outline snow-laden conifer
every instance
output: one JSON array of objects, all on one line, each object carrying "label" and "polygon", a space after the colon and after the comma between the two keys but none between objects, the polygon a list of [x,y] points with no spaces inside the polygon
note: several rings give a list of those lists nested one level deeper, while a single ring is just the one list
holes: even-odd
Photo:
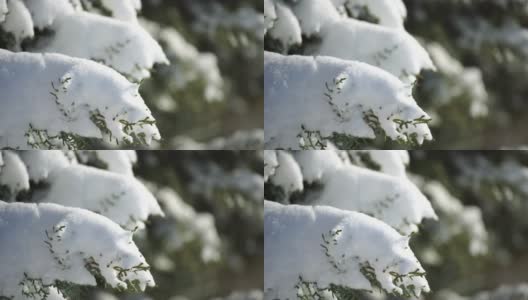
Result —
[{"label": "snow-laden conifer", "polygon": [[424,141],[433,139],[428,127],[431,117],[420,108],[412,96],[412,90],[417,78],[423,70],[434,70],[435,66],[426,50],[415,38],[405,31],[403,23],[407,13],[403,1],[317,0],[285,1],[280,0],[265,1],[265,50],[279,53],[286,56],[265,52],[264,60],[265,72],[265,143],[268,148],[307,149],[320,149],[329,147],[329,141],[341,148],[352,149],[380,137],[406,144],[421,145]]},{"label": "snow-laden conifer", "polygon": [[413,233],[417,233],[425,219],[437,220],[437,215],[428,199],[407,174],[406,167],[409,163],[409,154],[404,151],[343,151],[335,149],[330,150],[278,151],[266,150],[264,157],[266,176],[265,197],[272,201],[265,201],[265,299],[347,299],[361,295],[362,291],[384,292],[409,298],[419,298],[421,293],[430,291],[424,270],[409,246],[409,241]]},{"label": "snow-laden conifer", "polygon": [[137,12],[141,7],[140,1],[40,0],[14,0],[0,2],[0,46],[5,49],[0,50],[0,88],[2,92],[0,99],[0,148],[31,149],[44,149],[65,148],[69,149],[88,148],[98,145],[113,147],[149,145],[152,141],[161,139],[153,116],[138,92],[138,82],[150,76],[150,70],[157,64],[166,64],[168,61],[160,45],[137,21]]},{"label": "snow-laden conifer", "polygon": [[126,231],[110,220],[100,215],[81,209],[51,204],[8,203],[0,202],[0,262],[2,266],[0,284],[0,296],[9,299],[19,300],[32,299],[47,299],[50,294],[55,294],[56,299],[66,299],[56,293],[66,293],[62,290],[67,284],[88,285],[96,285],[96,280],[103,280],[112,288],[143,290],[148,286],[154,286],[154,281],[149,271],[149,266],[132,240],[132,232]]}]

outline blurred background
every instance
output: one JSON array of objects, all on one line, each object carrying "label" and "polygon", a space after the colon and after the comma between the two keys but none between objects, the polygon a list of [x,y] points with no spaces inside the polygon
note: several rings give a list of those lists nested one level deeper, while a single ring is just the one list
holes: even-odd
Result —
[{"label": "blurred background", "polygon": [[528,71],[528,1],[520,0],[482,1],[472,0],[404,0],[408,13],[406,29],[426,47],[438,68],[438,72],[424,72],[415,89],[415,97],[420,106],[430,113],[433,119],[431,126],[435,141],[426,145],[428,149],[488,149],[519,148],[528,144],[528,137],[524,129],[528,124],[528,86],[525,82]]},{"label": "blurred background", "polygon": [[425,220],[419,231],[411,240],[411,247],[421,262],[427,272],[427,278],[433,292],[425,299],[446,300],[489,300],[493,299],[514,300],[528,299],[528,208],[528,153],[524,151],[411,151],[410,176],[432,203],[439,217],[438,221]]},{"label": "blurred background", "polygon": [[263,62],[263,4],[261,0],[236,0],[222,1],[200,0],[143,0],[141,14],[142,19],[141,23],[161,44],[171,63],[169,66],[158,66],[152,73],[152,77],[142,83],[140,92],[157,120],[163,139],[159,147],[166,149],[261,149],[263,137],[263,89],[262,84]]},{"label": "blurred background", "polygon": [[97,290],[85,298],[92,300],[145,300],[226,299],[235,300],[240,299],[261,300],[263,285],[263,162],[262,151],[138,151],[138,162],[134,169],[136,177],[141,179],[154,194],[166,216],[150,218],[146,229],[135,233],[134,238],[137,245],[151,267],[151,271],[156,282],[156,287],[147,289],[144,294],[134,295],[117,293],[111,290]]}]

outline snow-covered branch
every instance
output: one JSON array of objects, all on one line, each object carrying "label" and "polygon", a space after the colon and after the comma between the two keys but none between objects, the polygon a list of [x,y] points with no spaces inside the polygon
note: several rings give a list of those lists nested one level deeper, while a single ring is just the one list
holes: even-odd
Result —
[{"label": "snow-covered branch", "polygon": [[412,89],[421,70],[435,69],[431,58],[417,40],[404,30],[403,21],[406,15],[406,9],[402,1],[322,0],[287,1],[269,0],[265,3],[265,50],[290,55],[284,56],[265,52],[265,112],[266,144],[268,148],[296,149],[300,148],[317,149],[327,148],[329,141],[341,148],[358,148],[359,143],[368,143],[380,136],[404,144],[421,145],[424,141],[433,139],[428,127],[431,118],[418,105],[412,97]]},{"label": "snow-covered branch", "polygon": [[265,291],[267,299],[290,299],[314,297],[316,300],[319,293],[329,292],[333,293],[340,286],[356,290],[371,290],[382,289],[393,294],[417,297],[423,292],[429,291],[429,286],[424,277],[425,272],[408,246],[409,238],[402,236],[389,226],[376,219],[357,212],[350,212],[328,207],[311,207],[291,205],[285,206],[276,203],[265,201]]},{"label": "snow-covered branch", "polygon": [[0,49],[0,60],[2,67],[0,74],[0,88],[2,92],[0,99],[2,106],[0,117],[0,148],[38,149],[65,148],[72,149],[83,148],[87,138],[105,140],[109,145],[148,144],[154,139],[161,139],[153,117],[138,92],[138,85],[131,83],[114,70],[88,60],[73,58],[57,54],[15,53]]},{"label": "snow-covered branch", "polygon": [[57,299],[65,299],[58,293],[66,293],[62,289],[66,284],[87,285],[96,285],[96,282],[101,281],[114,288],[122,289],[143,290],[148,286],[154,286],[154,281],[150,273],[148,265],[132,240],[132,233],[124,230],[107,218],[83,209],[65,207],[53,204],[44,204],[6,203],[0,201],[0,264],[1,264],[0,297],[16,300],[33,299],[49,299],[50,294]]},{"label": "snow-covered branch", "polygon": [[265,66],[264,83],[266,100],[265,107],[266,130],[265,134],[266,148],[286,148],[297,149],[305,147],[312,148],[313,140],[328,140],[335,132],[361,138],[374,138],[379,131],[391,139],[420,144],[433,138],[427,126],[430,117],[415,103],[411,90],[395,77],[379,68],[359,62],[347,61],[329,57],[286,56],[265,52],[264,62]]}]

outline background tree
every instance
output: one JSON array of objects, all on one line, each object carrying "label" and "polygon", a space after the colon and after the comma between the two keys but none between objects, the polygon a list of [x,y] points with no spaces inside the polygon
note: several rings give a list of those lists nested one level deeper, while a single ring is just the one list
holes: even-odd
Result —
[{"label": "background tree", "polygon": [[495,149],[504,147],[516,148],[526,144],[525,134],[519,129],[525,127],[526,113],[525,99],[526,89],[524,82],[526,59],[526,35],[527,5],[525,1],[510,0],[506,1],[424,1],[404,0],[409,12],[405,28],[423,41],[439,71],[435,73],[424,72],[422,80],[417,86],[416,93],[421,105],[432,117],[434,121],[430,124],[436,143],[428,145],[430,149]]},{"label": "background tree", "polygon": [[[172,62],[171,66],[163,66],[142,87],[142,92],[153,101],[152,111],[158,118],[162,132],[168,132],[163,147],[170,149],[261,149],[263,141],[263,91],[262,86],[263,10],[262,1],[255,0],[247,1],[171,1],[144,1],[143,18],[156,22],[162,28],[155,34]],[[191,45],[182,46],[173,29]],[[189,47],[198,49],[199,53]]]},{"label": "background tree", "polygon": [[465,296],[460,299],[527,299],[526,284],[528,279],[526,272],[526,221],[523,216],[526,211],[526,151],[458,151],[434,152],[411,152],[411,172],[417,175],[425,193],[431,200],[440,217],[439,224],[424,224],[423,233],[415,241],[414,248],[428,272],[429,279],[437,299],[454,299],[457,294]]}]

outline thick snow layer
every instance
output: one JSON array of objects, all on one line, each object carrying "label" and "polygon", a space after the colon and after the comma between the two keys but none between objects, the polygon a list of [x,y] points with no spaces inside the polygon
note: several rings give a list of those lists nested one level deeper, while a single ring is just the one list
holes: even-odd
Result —
[{"label": "thick snow layer", "polygon": [[107,217],[122,226],[130,230],[144,227],[144,223],[150,215],[163,215],[157,201],[148,189],[138,180],[130,176],[113,173],[108,171],[82,165],[74,165],[51,173],[48,178],[50,188],[41,199],[35,199],[41,202],[48,202],[87,209]]},{"label": "thick snow layer", "polygon": [[278,151],[276,153],[278,165],[275,169],[274,175],[270,177],[270,182],[275,185],[281,187],[287,195],[288,195],[296,191],[303,191],[303,179],[300,167],[290,153],[283,151]]},{"label": "thick snow layer", "polygon": [[353,17],[357,17],[361,16],[366,8],[369,14],[375,18],[377,22],[376,23],[383,26],[391,28],[403,28],[403,23],[407,13],[406,8],[402,0],[331,0],[337,7],[341,7],[345,6],[352,15]]},{"label": "thick snow layer", "polygon": [[204,262],[217,261],[220,257],[220,252],[221,242],[215,226],[214,216],[208,213],[199,213],[194,210],[193,207],[184,202],[173,190],[165,188],[155,192],[166,215],[162,220],[158,220],[154,229],[154,234],[160,237],[164,244],[163,246],[170,252],[176,251],[186,244],[193,241],[199,241],[201,247],[201,257]]},{"label": "thick snow layer", "polygon": [[101,3],[102,6],[111,12],[112,16],[113,17],[120,20],[132,22],[137,22],[137,11],[141,8],[141,4],[140,0],[102,0]]},{"label": "thick snow layer", "polygon": [[[152,139],[160,139],[159,133],[152,116],[138,92],[138,86],[130,82],[114,70],[92,61],[73,58],[57,54],[14,53],[0,49],[0,101],[2,108],[0,112],[0,148],[8,147],[25,149],[40,148],[68,148],[79,147],[74,143],[76,136],[103,139],[115,144],[133,141],[133,137],[139,138],[149,145]],[[70,41],[69,44],[77,44]]]},{"label": "thick snow layer", "polygon": [[1,24],[0,22],[0,27],[6,32],[12,34],[14,39],[15,44],[14,47],[26,38],[30,38],[34,36],[34,25],[32,20],[31,15],[27,8],[21,0],[10,0],[7,4],[8,13],[5,17],[5,19]]},{"label": "thick snow layer", "polygon": [[277,154],[276,156],[276,151],[272,150],[264,150],[264,178],[265,182],[267,182],[269,177],[270,177],[275,174],[275,169],[276,169],[278,165]]},{"label": "thick snow layer", "polygon": [[[264,57],[265,133],[266,148],[272,149],[281,148],[300,149],[299,135],[304,131],[317,132],[324,138],[336,133],[341,133],[364,138],[374,138],[375,134],[369,124],[365,119],[366,115],[373,114],[377,117],[377,127],[381,128],[389,138],[407,140],[407,135],[416,134],[417,143],[432,139],[428,125],[419,121],[430,118],[418,105],[412,97],[411,92],[399,79],[378,68],[362,63],[327,57],[286,56],[265,52]],[[402,125],[398,122],[407,122],[408,126]]]},{"label": "thick snow layer", "polygon": [[307,150],[305,151],[298,151],[294,152],[294,157],[300,167],[303,176],[303,180],[309,183],[320,181],[325,173],[331,172],[344,166],[344,163],[337,152],[333,150]]},{"label": "thick snow layer", "polygon": [[29,190],[29,178],[28,171],[24,163],[16,153],[11,151],[3,151],[3,165],[0,171],[0,186],[4,186],[8,188],[12,201],[20,191]]},{"label": "thick snow layer", "polygon": [[0,0],[0,23],[4,21],[5,19],[5,17],[8,13],[8,9],[7,0]]},{"label": "thick snow layer", "polygon": [[[288,46],[299,43],[299,26],[304,36],[315,36],[321,40],[320,45],[309,46],[305,54],[332,56],[349,60],[355,60],[367,63],[384,69],[403,80],[409,84],[413,82],[422,69],[434,69],[434,65],[424,48],[409,34],[403,28],[403,21],[406,15],[406,8],[401,0],[303,0],[287,6],[276,0],[274,10],[277,19],[266,32],[271,36],[282,41],[287,50]],[[379,21],[380,25],[352,19],[339,12],[343,6],[347,6],[349,14],[360,16],[367,8],[370,14]],[[293,16],[289,11],[290,6],[293,12]]]},{"label": "thick snow layer", "polygon": [[62,16],[74,13],[75,9],[70,0],[24,0],[24,2],[31,15],[34,27],[41,29],[43,29],[51,25],[56,18]]},{"label": "thick snow layer", "polygon": [[97,158],[104,162],[107,166],[107,170],[112,172],[130,176],[133,176],[133,164],[137,161],[137,157],[135,151],[127,150],[99,150],[95,152]]},{"label": "thick snow layer", "polygon": [[266,34],[268,29],[270,29],[273,25],[273,24],[277,17],[274,2],[274,0],[264,0],[264,26],[265,24],[264,30],[264,34]]},{"label": "thick snow layer", "polygon": [[299,22],[289,7],[277,1],[275,11],[276,9],[276,20],[274,25],[269,31],[269,35],[273,38],[281,41],[284,46],[288,49],[291,45],[301,44],[302,41],[301,30]]},{"label": "thick snow layer", "polygon": [[141,9],[141,0],[81,0],[84,8],[88,11],[96,13],[103,15],[110,16],[116,19],[128,22],[136,23],[138,20],[137,16],[137,12]]},{"label": "thick snow layer", "polygon": [[[55,285],[55,280],[84,285],[95,285],[96,281],[89,269],[99,273],[109,286],[125,288],[133,283],[142,290],[155,283],[148,269],[148,265],[132,240],[132,233],[121,229],[118,225],[106,218],[83,209],[71,208],[50,204],[5,203],[0,201],[0,266],[0,295],[14,300],[37,299],[45,299],[45,293],[49,289],[44,285]],[[22,295],[24,293],[33,294],[34,297]],[[72,197],[79,193],[71,193]]]},{"label": "thick snow layer", "polygon": [[379,150],[370,150],[369,153],[371,157],[381,168],[381,172],[391,175],[401,177],[406,177],[406,167],[409,163],[410,160],[408,151],[402,150],[387,150],[383,151]]},{"label": "thick snow layer", "polygon": [[84,150],[80,151],[75,151],[76,155],[81,163],[85,165],[94,165],[101,169],[104,169],[108,171],[124,175],[133,176],[133,166],[137,161],[137,155],[135,151],[131,150]]},{"label": "thick snow layer", "polygon": [[323,27],[320,34],[322,41],[320,45],[308,53],[308,54],[331,56],[348,60],[354,60],[364,62],[383,69],[398,77],[406,83],[411,84],[414,80],[416,75],[420,73],[422,69],[435,69],[433,62],[426,51],[411,35],[404,31],[385,27],[361,21],[350,19],[342,19],[339,21],[328,24]]},{"label": "thick snow layer", "polygon": [[[303,177],[303,181],[310,183],[321,181],[325,174],[330,173],[347,165],[350,165],[350,161],[344,160],[342,154],[348,153],[333,149],[331,150],[317,150],[293,151],[294,157],[301,169]],[[355,159],[354,164],[362,166],[364,165],[361,160],[361,155],[367,155],[372,163],[376,164],[380,172],[399,177],[406,178],[406,167],[409,162],[409,155],[407,151],[403,150],[361,150],[357,151],[348,151],[349,155]]]},{"label": "thick snow layer", "polygon": [[318,34],[326,24],[335,22],[341,19],[341,17],[336,9],[332,4],[330,0],[305,0],[297,2],[293,7],[293,10],[298,19],[299,24],[300,23],[303,35],[310,36]]},{"label": "thick snow layer", "polygon": [[358,211],[372,216],[388,224],[403,234],[408,235],[418,230],[417,225],[425,218],[437,218],[431,204],[428,200],[413,183],[405,178],[396,177],[356,166],[347,166],[324,174],[323,183],[325,187],[313,204],[330,206],[345,210]]},{"label": "thick snow layer", "polygon": [[349,151],[350,154],[354,156],[356,154],[365,154],[369,156],[373,163],[379,167],[379,171],[386,174],[406,178],[406,167],[409,163],[410,158],[408,152],[404,150],[362,150],[360,151]]},{"label": "thick snow layer", "polygon": [[55,170],[64,168],[72,164],[63,151],[55,150],[40,151],[36,150],[31,150],[29,151],[24,151],[18,152],[27,169],[29,175],[29,179],[35,182],[39,182],[48,178],[49,174]]},{"label": "thick snow layer", "polygon": [[[298,291],[296,287],[301,284],[300,278],[306,282],[315,282],[318,288],[328,288],[331,283],[356,289],[371,290],[375,289],[365,275],[373,276],[385,291],[401,293],[403,286],[406,291],[413,286],[417,295],[429,291],[428,283],[423,276],[412,276],[424,271],[408,245],[409,237],[402,236],[389,226],[378,220],[357,212],[350,212],[328,207],[312,207],[291,205],[285,206],[265,200],[264,207],[264,229],[265,233],[264,260],[264,290],[266,299],[296,299]],[[401,275],[400,279],[396,279],[395,274]]]},{"label": "thick snow layer", "polygon": [[[54,33],[50,38],[36,46],[32,51],[45,52],[55,52],[81,58],[91,59],[102,63],[135,80],[139,81],[150,76],[149,70],[157,63],[169,63],[160,45],[139,25],[85,12],[77,12],[56,19],[50,28]],[[82,41],[91,41],[87,44]]]}]

